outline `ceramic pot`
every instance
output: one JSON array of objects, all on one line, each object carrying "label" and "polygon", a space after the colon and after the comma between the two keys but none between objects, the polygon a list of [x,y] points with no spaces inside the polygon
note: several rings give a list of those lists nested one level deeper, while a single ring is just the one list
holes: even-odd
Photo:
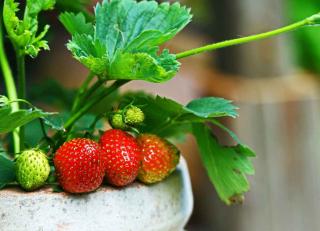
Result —
[{"label": "ceramic pot", "polygon": [[140,183],[135,183],[125,188],[121,188],[103,187],[93,193],[75,196],[65,193],[53,193],[50,188],[45,188],[35,192],[27,193],[15,188],[9,188],[0,191],[0,231],[96,231],[150,231],[178,231],[183,230],[192,212],[193,204],[193,198],[189,175],[186,163],[184,159],[182,159],[176,171],[168,178],[162,182],[151,186],[147,186]]}]

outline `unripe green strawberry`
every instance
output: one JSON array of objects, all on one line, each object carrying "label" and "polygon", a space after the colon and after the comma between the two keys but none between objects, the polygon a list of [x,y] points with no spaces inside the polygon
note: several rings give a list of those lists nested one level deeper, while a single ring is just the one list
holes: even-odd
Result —
[{"label": "unripe green strawberry", "polygon": [[133,125],[140,124],[144,121],[145,117],[145,116],[142,110],[139,108],[135,106],[130,106],[126,109],[124,119],[125,119],[125,123],[129,125]]},{"label": "unripe green strawberry", "polygon": [[122,111],[118,112],[112,115],[110,119],[110,125],[115,129],[119,129],[124,130],[126,128],[126,124],[125,123],[121,112]]},{"label": "unripe green strawberry", "polygon": [[172,144],[168,141],[155,135],[151,134],[142,134],[136,139],[141,149],[142,154],[143,158],[141,166],[138,175],[138,179],[144,183],[150,184],[162,181],[174,171],[176,167],[179,162],[180,157],[180,153],[178,149]]},{"label": "unripe green strawberry", "polygon": [[18,182],[22,188],[28,191],[32,191],[44,185],[49,175],[50,171],[50,166],[47,158],[44,152],[40,150],[36,149],[29,150],[23,151],[21,155],[17,158],[16,165],[16,177]]}]

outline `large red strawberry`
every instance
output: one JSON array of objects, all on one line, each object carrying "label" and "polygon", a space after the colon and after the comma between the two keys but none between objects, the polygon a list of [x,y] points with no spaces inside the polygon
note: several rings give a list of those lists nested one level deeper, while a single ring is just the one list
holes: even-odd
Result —
[{"label": "large red strawberry", "polygon": [[178,149],[172,144],[168,141],[157,136],[152,134],[141,134],[137,139],[139,145],[140,145],[143,157],[141,168],[139,172],[138,179],[146,184],[150,184],[155,183],[161,181],[171,174],[175,169],[179,161],[180,157],[180,153]]},{"label": "large red strawberry", "polygon": [[107,131],[101,136],[100,140],[100,144],[103,150],[102,154],[102,158],[104,163],[105,171],[105,177],[109,183],[115,186],[124,186],[129,184],[133,182],[137,177],[141,161],[141,151],[134,137],[124,131],[115,129],[112,129]]},{"label": "large red strawberry", "polygon": [[68,192],[73,193],[85,193],[93,191],[97,189],[102,183],[104,175],[103,165],[101,159],[101,149],[98,143],[92,140],[88,139],[81,138],[77,138],[64,143],[57,151],[54,158],[54,163],[59,182],[63,189]]}]

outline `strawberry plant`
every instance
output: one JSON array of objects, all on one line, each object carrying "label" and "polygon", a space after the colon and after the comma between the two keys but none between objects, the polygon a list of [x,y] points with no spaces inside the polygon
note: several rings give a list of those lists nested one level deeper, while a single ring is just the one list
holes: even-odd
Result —
[{"label": "strawberry plant", "polygon": [[[94,191],[102,184],[104,177],[106,185],[125,186],[137,179],[148,184],[161,181],[173,172],[179,161],[180,151],[168,140],[188,133],[193,134],[197,142],[202,161],[207,173],[221,200],[228,204],[243,200],[243,194],[249,190],[249,182],[245,176],[255,174],[251,160],[256,154],[239,140],[236,135],[222,124],[219,119],[225,117],[237,118],[237,108],[230,100],[214,97],[196,99],[185,105],[163,96],[155,96],[140,92],[116,93],[120,87],[131,81],[140,80],[161,84],[175,77],[181,66],[179,60],[200,53],[271,37],[306,26],[320,25],[320,14],[314,15],[296,23],[269,32],[216,43],[174,54],[170,50],[160,48],[164,43],[174,38],[176,34],[185,28],[192,19],[191,10],[177,3],[165,3],[159,4],[155,1],[117,0],[107,0],[97,3],[92,14],[87,8],[89,1],[81,0],[68,1],[58,0],[27,0],[24,11],[16,0],[5,0],[1,3],[0,40],[0,59],[2,75],[1,86],[5,86],[6,94],[0,97],[0,131],[1,135],[0,158],[0,189],[17,182],[26,190],[33,190],[40,187],[44,184],[55,185],[59,184],[66,191],[72,193],[82,193]],[[69,111],[47,112],[34,106],[26,93],[26,83],[25,58],[36,58],[41,50],[49,50],[49,44],[45,37],[50,28],[39,21],[39,13],[55,9],[58,13],[60,21],[70,35],[67,47],[73,57],[88,69],[89,73],[87,78],[77,90]],[[41,126],[43,134],[36,147],[31,147],[25,138],[28,133],[28,125],[38,121]],[[222,146],[211,131],[210,126],[215,126],[227,132],[235,140],[236,146]],[[17,71],[14,77],[4,47],[4,39],[10,40],[16,55]],[[114,129],[107,131],[101,131],[100,122],[108,122]],[[105,105],[103,111],[95,114],[91,112],[102,101]],[[89,115],[93,118],[89,123],[85,118]]]}]

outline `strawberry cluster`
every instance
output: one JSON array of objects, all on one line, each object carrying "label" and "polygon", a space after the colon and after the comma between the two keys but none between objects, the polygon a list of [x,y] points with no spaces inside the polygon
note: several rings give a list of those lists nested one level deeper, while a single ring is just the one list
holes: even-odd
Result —
[{"label": "strawberry cluster", "polygon": [[[54,156],[53,161],[55,169],[55,174],[61,187],[66,191],[72,193],[85,193],[93,191],[100,187],[104,180],[112,186],[121,187],[125,186],[133,182],[137,179],[144,183],[149,184],[155,183],[164,180],[175,169],[179,161],[180,154],[177,148],[168,141],[153,134],[142,134],[134,136],[125,130],[141,124],[144,120],[144,114],[141,109],[132,105],[129,105],[123,109],[114,112],[109,121],[113,128],[104,132],[100,137],[99,142],[86,138],[77,138],[67,141],[59,147]],[[17,180],[23,189],[28,191],[32,191],[44,185],[48,178],[50,173],[50,166],[46,155],[39,149],[31,149],[23,152],[17,159],[16,170]]]},{"label": "strawberry cluster", "polygon": [[72,193],[86,193],[96,190],[102,183],[104,178],[110,185],[119,187],[128,185],[138,178],[142,183],[151,184],[161,181],[167,177],[176,167],[179,161],[179,152],[177,148],[166,140],[155,135],[147,134],[140,135],[136,138],[125,131],[117,129],[112,129],[104,132],[98,143],[90,139],[76,138],[65,143],[58,149],[54,158],[54,163],[59,183],[65,191]]}]

